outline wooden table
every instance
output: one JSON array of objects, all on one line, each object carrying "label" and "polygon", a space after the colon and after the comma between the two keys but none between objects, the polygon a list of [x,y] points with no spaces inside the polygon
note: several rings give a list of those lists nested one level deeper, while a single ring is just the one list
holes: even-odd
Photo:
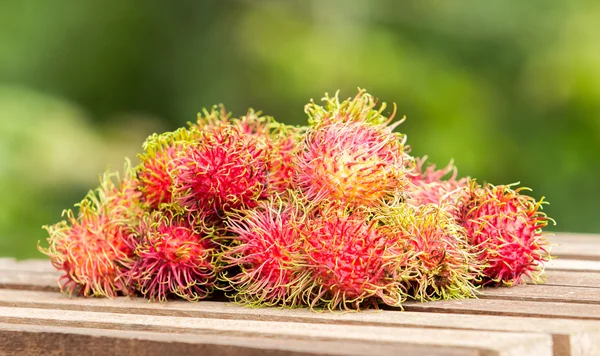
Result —
[{"label": "wooden table", "polygon": [[12,259],[0,259],[0,355],[14,354],[37,355],[114,355],[160,355],[183,354],[244,356],[249,355],[461,355],[600,355],[600,236],[577,234],[558,234],[552,238],[553,254],[560,256],[547,266],[547,284],[485,289],[478,299],[405,304],[405,311],[373,310],[354,313],[318,313],[305,310],[283,310],[275,308],[252,309],[224,302],[204,301],[193,303],[186,302],[150,303],[140,299],[70,298],[59,293],[56,282],[57,272],[44,260],[16,261]]}]

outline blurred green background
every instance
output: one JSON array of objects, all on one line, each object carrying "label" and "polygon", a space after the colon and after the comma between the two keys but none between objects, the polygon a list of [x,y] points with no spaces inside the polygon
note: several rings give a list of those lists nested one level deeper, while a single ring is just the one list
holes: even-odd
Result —
[{"label": "blurred green background", "polygon": [[557,231],[600,232],[600,25],[600,1],[531,0],[527,1],[349,1],[184,1],[176,2],[141,0],[65,1],[0,1],[0,256],[40,257],[35,244],[47,236],[40,226],[58,221],[62,210],[79,200],[108,166],[121,169],[124,155],[134,158],[147,134],[181,127],[203,108],[222,101],[238,116],[251,106],[288,123],[305,123],[304,103],[340,89],[342,97],[354,96],[359,85],[384,101],[397,103],[399,114],[409,118],[399,129],[407,133],[415,155],[428,154],[431,161],[443,166],[453,157],[461,175],[469,175],[497,184],[519,181],[534,189],[533,196],[548,198],[547,213],[558,221]]}]

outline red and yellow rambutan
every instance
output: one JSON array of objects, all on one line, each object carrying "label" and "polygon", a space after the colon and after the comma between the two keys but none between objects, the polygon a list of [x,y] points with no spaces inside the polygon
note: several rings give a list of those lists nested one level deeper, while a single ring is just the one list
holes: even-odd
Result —
[{"label": "red and yellow rambutan", "polygon": [[390,124],[394,116],[386,117],[381,114],[385,107],[385,102],[376,110],[376,101],[361,89],[356,97],[340,102],[336,94],[334,98],[325,97],[326,106],[322,107],[312,102],[307,105],[305,110],[309,116],[310,127],[301,143],[297,160],[298,164],[296,180],[296,185],[301,188],[310,200],[317,201],[326,200],[335,201],[353,206],[377,206],[385,199],[404,193],[410,183],[406,173],[412,169],[412,158],[407,154],[406,135],[393,132],[394,128],[403,121]]},{"label": "red and yellow rambutan", "polygon": [[[317,105],[312,99],[305,107],[305,112],[308,116],[308,123],[313,128],[317,128],[335,123],[358,122],[374,125],[386,125],[392,122],[396,109],[394,105],[393,115],[387,117],[381,114],[387,107],[384,101],[377,109],[378,101],[364,90],[359,88],[358,94],[353,98],[349,98],[340,102],[339,97],[339,92],[336,92],[335,96],[331,97],[326,93],[322,100],[326,104],[323,106]],[[403,121],[398,121],[392,128],[393,128]]]},{"label": "red and yellow rambutan", "polygon": [[206,298],[214,289],[217,274],[215,261],[216,245],[214,241],[213,230],[205,225],[200,215],[184,213],[175,213],[165,210],[144,214],[134,234],[130,235],[128,242],[135,256],[124,279],[130,287],[150,300],[165,301],[171,296],[178,296],[189,301],[195,301]]},{"label": "red and yellow rambutan", "polygon": [[474,296],[476,278],[481,267],[478,263],[477,255],[472,247],[468,244],[464,228],[460,226],[445,207],[433,204],[417,206],[403,203],[399,203],[384,209],[378,217],[381,223],[390,228],[400,241],[407,256],[398,273],[403,289],[411,298],[421,301],[461,298]]},{"label": "red and yellow rambutan", "polygon": [[467,194],[461,203],[460,223],[465,227],[470,244],[481,250],[481,259],[486,265],[482,272],[483,284],[510,285],[522,283],[527,278],[534,281],[538,280],[543,270],[544,263],[550,260],[549,250],[550,246],[542,234],[542,230],[551,220],[541,211],[544,200],[537,201],[528,195],[520,194],[525,188],[518,188],[513,190],[510,185],[503,185],[495,186],[490,184],[480,185],[473,180],[469,187]]},{"label": "red and yellow rambutan", "polygon": [[173,202],[189,211],[203,211],[208,212],[214,216],[224,216],[225,212],[243,208],[256,206],[259,200],[266,196],[265,189],[268,183],[269,173],[269,156],[270,146],[268,142],[260,137],[244,133],[240,128],[233,125],[223,124],[212,132],[202,131],[196,142],[187,145],[185,151],[177,157],[172,171],[173,185],[173,191],[172,196]]},{"label": "red and yellow rambutan", "polygon": [[260,203],[254,208],[230,213],[227,222],[232,241],[221,254],[221,261],[227,270],[221,277],[234,292],[233,299],[238,303],[255,306],[278,305],[292,307],[299,306],[302,288],[300,284],[305,258],[301,250],[301,237],[299,230],[304,218],[304,206],[298,199],[297,195],[290,193],[285,197],[278,195]]},{"label": "red and yellow rambutan", "polygon": [[331,123],[318,129],[309,130],[302,144],[302,149],[298,156],[297,185],[302,189],[309,199],[314,201],[331,200],[354,206],[372,206],[380,204],[385,198],[402,193],[410,183],[405,175],[405,154],[403,150],[403,143],[389,127],[368,125],[360,122]]},{"label": "red and yellow rambutan", "polygon": [[191,143],[195,142],[199,135],[197,131],[182,128],[172,132],[167,132],[159,135],[155,134],[150,136],[143,145],[144,153],[139,156],[140,160],[140,164],[137,168],[137,175],[139,182],[139,189],[142,194],[142,201],[144,205],[150,209],[157,209],[163,204],[170,204],[172,200],[173,180],[172,175],[172,171],[175,167],[176,158],[185,151],[186,147]]},{"label": "red and yellow rambutan", "polygon": [[311,308],[324,307],[328,309],[357,310],[363,307],[376,306],[381,302],[391,306],[399,306],[405,297],[398,285],[396,274],[405,257],[398,243],[398,239],[384,226],[380,226],[374,221],[369,221],[367,215],[357,210],[351,210],[334,204],[320,209],[316,216],[307,221],[301,230],[304,237],[304,252],[308,260],[304,299]]},{"label": "red and yellow rambutan", "polygon": [[427,156],[420,159],[416,159],[416,168],[407,175],[413,184],[408,187],[407,202],[413,205],[417,206],[429,204],[436,204],[442,206],[455,216],[458,215],[457,205],[465,193],[469,181],[468,178],[457,179],[457,170],[451,161],[446,167],[439,170],[435,170],[435,165],[430,165],[425,169],[423,169]]},{"label": "red and yellow rambutan", "polygon": [[[294,190],[293,180],[296,173],[296,158],[298,151],[300,141],[304,132],[304,128],[287,125],[279,123],[269,116],[261,116],[261,112],[256,112],[250,108],[247,114],[241,117],[230,120],[234,126],[238,127],[245,134],[254,136],[267,143],[270,149],[269,172],[269,177],[267,187],[267,195],[284,193],[288,190]],[[218,116],[223,117],[222,113]]]},{"label": "red and yellow rambutan", "polygon": [[70,294],[77,290],[80,295],[116,297],[119,292],[127,292],[127,287],[120,278],[126,268],[122,265],[131,257],[132,251],[125,242],[132,227],[136,225],[142,213],[139,198],[132,172],[127,164],[125,179],[120,180],[117,173],[106,173],[102,176],[100,187],[92,191],[77,205],[79,213],[75,214],[71,209],[62,212],[66,219],[56,224],[44,227],[48,232],[48,248],[38,247],[40,251],[49,256],[52,264],[65,273],[59,280],[61,290]]},{"label": "red and yellow rambutan", "polygon": [[272,132],[273,142],[273,149],[270,168],[269,182],[268,186],[270,194],[284,194],[289,190],[294,190],[295,186],[294,182],[297,175],[297,159],[300,147],[300,143],[304,133],[304,128],[285,125],[280,125]]}]

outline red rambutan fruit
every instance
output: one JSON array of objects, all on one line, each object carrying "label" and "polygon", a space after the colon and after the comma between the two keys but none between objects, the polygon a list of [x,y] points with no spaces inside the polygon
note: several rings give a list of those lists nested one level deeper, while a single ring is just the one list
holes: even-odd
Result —
[{"label": "red rambutan fruit", "polygon": [[389,227],[400,240],[407,257],[398,274],[404,289],[411,298],[422,301],[441,299],[463,298],[473,296],[475,289],[474,283],[480,269],[477,257],[472,247],[468,244],[464,228],[459,225],[451,214],[442,206],[431,204],[422,205],[417,207],[409,204],[400,203],[385,208],[378,217],[382,223]]},{"label": "red rambutan fruit", "polygon": [[272,133],[273,141],[273,152],[271,160],[269,182],[268,188],[271,193],[284,193],[289,190],[294,190],[295,186],[294,182],[297,175],[297,159],[300,147],[300,143],[304,133],[304,128],[285,125],[281,125]]},{"label": "red rambutan fruit", "polygon": [[[339,97],[339,92],[336,92],[335,96],[330,98],[327,92],[321,100],[326,103],[324,107],[316,104],[312,99],[305,107],[305,112],[308,116],[308,122],[311,127],[316,128],[334,123],[359,122],[375,125],[387,125],[392,121],[395,114],[396,109],[394,104],[394,113],[389,117],[382,116],[382,112],[386,109],[386,103],[383,101],[377,110],[377,100],[363,89],[359,89],[358,94],[354,97],[340,102]],[[395,127],[403,121],[395,123]]]},{"label": "red rambutan fruit", "polygon": [[398,285],[396,275],[404,256],[398,244],[398,239],[384,226],[380,226],[374,221],[369,221],[366,215],[356,210],[351,211],[335,205],[320,209],[318,216],[308,220],[302,228],[304,239],[304,252],[307,257],[307,281],[303,298],[311,308],[322,306],[329,309],[357,310],[364,306],[377,306],[380,301],[391,306],[399,306],[404,299],[404,295]]},{"label": "red rambutan fruit", "polygon": [[126,243],[126,239],[131,227],[136,225],[142,211],[139,205],[139,192],[137,192],[132,172],[127,164],[125,177],[121,182],[116,173],[105,173],[102,178],[100,187],[91,192],[77,205],[79,212],[76,214],[70,209],[63,212],[67,219],[56,224],[44,227],[49,233],[48,248],[38,247],[41,252],[49,256],[53,265],[66,273],[59,280],[61,290],[70,294],[79,288],[79,294],[85,296],[101,296],[114,297],[120,292],[128,292],[120,277],[124,272],[123,263],[130,259],[132,252]]},{"label": "red rambutan fruit", "polygon": [[129,271],[124,277],[130,287],[138,291],[147,298],[151,300],[166,301],[169,296],[176,295],[191,302],[206,298],[214,289],[217,271],[215,265],[216,245],[213,240],[213,231],[205,225],[200,216],[193,214],[183,214],[173,213],[167,210],[158,210],[144,215],[135,233],[131,235],[128,241],[135,254],[135,259],[131,262]]},{"label": "red rambutan fruit", "polygon": [[251,306],[278,305],[293,307],[298,306],[301,301],[299,297],[302,288],[299,283],[305,258],[301,251],[301,240],[298,228],[304,216],[304,206],[293,193],[285,197],[277,195],[259,203],[258,207],[230,213],[227,224],[233,240],[230,246],[225,247],[221,255],[221,261],[230,275],[222,274],[222,278],[236,293],[232,296],[236,302]]},{"label": "red rambutan fruit", "polygon": [[217,133],[226,126],[233,126],[244,135],[262,142],[269,150],[269,170],[268,181],[266,185],[266,195],[278,193],[284,193],[289,189],[294,189],[293,180],[296,170],[295,158],[298,150],[298,145],[304,132],[304,128],[287,125],[278,122],[271,116],[262,116],[260,111],[249,110],[246,115],[234,119],[222,104],[214,107],[210,111],[205,110],[199,115],[196,123],[190,124],[193,129],[206,132]]},{"label": "red rambutan fruit", "polygon": [[543,271],[543,264],[550,260],[549,244],[542,234],[542,230],[552,219],[548,218],[541,210],[544,200],[537,202],[531,197],[520,193],[528,188],[521,187],[513,190],[510,185],[502,185],[496,186],[489,184],[481,186],[472,180],[467,193],[461,204],[461,212],[460,221],[465,228],[470,243],[481,251],[481,259],[486,265],[482,272],[483,284],[497,284],[512,285],[524,282],[526,277],[533,281],[538,281]]},{"label": "red rambutan fruit", "polygon": [[185,151],[177,157],[171,176],[173,180],[173,192],[172,199],[176,204],[185,208],[189,211],[204,211],[209,212],[214,216],[223,216],[224,212],[255,206],[259,200],[265,197],[269,174],[269,156],[270,146],[268,142],[260,137],[242,132],[240,128],[230,124],[222,124],[212,132],[202,131],[197,141],[187,146]]},{"label": "red rambutan fruit", "polygon": [[302,144],[302,149],[298,156],[297,184],[311,200],[317,201],[326,200],[336,201],[354,206],[376,206],[387,197],[394,196],[404,191],[409,182],[405,175],[405,155],[402,142],[397,134],[393,133],[389,127],[369,125],[361,122],[344,122],[330,124],[319,128],[309,130]]},{"label": "red rambutan fruit", "polygon": [[156,134],[150,136],[143,145],[144,153],[139,156],[140,160],[140,164],[137,168],[137,175],[139,182],[139,189],[142,193],[142,202],[150,209],[158,209],[160,205],[171,203],[173,184],[173,180],[171,176],[171,172],[174,168],[175,159],[185,150],[188,144],[195,141],[198,136],[196,131],[181,128],[173,132],[164,133],[160,135]]},{"label": "red rambutan fruit", "polygon": [[[416,159],[416,165],[414,170],[407,175],[413,184],[409,188],[407,203],[417,206],[429,204],[436,204],[442,206],[455,216],[458,216],[458,212],[457,205],[465,193],[469,180],[468,178],[457,179],[457,170],[451,161],[446,167],[439,170],[435,170],[435,165],[429,165],[425,170],[423,167],[427,157],[420,159]],[[452,174],[449,177],[445,178],[448,174]]]}]

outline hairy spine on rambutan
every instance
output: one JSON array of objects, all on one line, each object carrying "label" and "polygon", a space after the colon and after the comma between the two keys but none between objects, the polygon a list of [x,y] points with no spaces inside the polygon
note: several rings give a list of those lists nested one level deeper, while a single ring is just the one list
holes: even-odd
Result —
[{"label": "hairy spine on rambutan", "polygon": [[510,285],[522,283],[528,279],[535,282],[539,282],[543,273],[544,263],[550,260],[550,246],[542,233],[542,229],[552,220],[541,211],[542,207],[546,202],[542,198],[538,203],[534,198],[520,193],[524,190],[530,190],[523,187],[513,190],[511,185],[497,185],[487,184],[480,186],[474,179],[470,184],[467,194],[461,202],[461,209],[460,222],[466,229],[469,242],[481,251],[481,258],[486,267],[482,272],[483,284],[503,285]]},{"label": "hairy spine on rambutan", "polygon": [[269,157],[270,147],[269,143],[260,137],[243,133],[240,128],[229,124],[224,124],[212,132],[202,131],[197,141],[187,146],[185,151],[177,157],[172,171],[173,183],[173,192],[172,199],[178,205],[183,207],[188,211],[205,211],[214,216],[224,216],[225,212],[237,209],[256,206],[259,200],[266,196],[265,190],[269,176]]},{"label": "hairy spine on rambutan", "polygon": [[272,133],[273,141],[273,153],[270,168],[269,185],[268,185],[270,193],[283,194],[289,190],[293,190],[296,188],[294,183],[298,173],[297,168],[298,163],[297,158],[299,153],[301,140],[305,132],[305,128],[280,124]]},{"label": "hairy spine on rambutan", "polygon": [[447,209],[454,217],[458,216],[458,212],[457,205],[464,195],[470,178],[465,178],[457,179],[457,170],[452,161],[445,167],[439,170],[435,170],[435,165],[430,165],[424,170],[424,166],[427,156],[416,159],[416,168],[407,174],[412,183],[409,187],[407,203],[417,206],[429,204],[435,204],[440,205]]},{"label": "hairy spine on rambutan", "polygon": [[102,176],[100,187],[88,193],[84,199],[77,205],[78,209],[77,215],[70,209],[63,212],[66,219],[56,224],[42,227],[50,233],[47,239],[49,248],[37,247],[41,252],[49,256],[54,267],[65,273],[58,281],[62,291],[71,294],[77,290],[82,296],[100,296],[115,297],[120,292],[128,292],[120,277],[126,268],[122,265],[131,258],[131,251],[125,242],[131,228],[136,225],[142,213],[133,172],[126,163],[124,179],[120,180],[117,172],[107,172]]},{"label": "hairy spine on rambutan", "polygon": [[385,226],[380,226],[359,210],[352,210],[338,204],[318,208],[319,212],[304,225],[301,230],[304,237],[304,252],[307,257],[307,281],[303,298],[311,308],[323,307],[328,309],[355,310],[370,306],[377,307],[379,302],[392,306],[400,306],[405,297],[397,282],[396,274],[405,257],[396,239]]},{"label": "hairy spine on rambutan", "polygon": [[400,241],[407,256],[398,274],[402,287],[411,298],[421,301],[461,298],[474,296],[476,278],[481,267],[478,263],[477,255],[472,247],[467,242],[465,230],[457,223],[452,215],[442,206],[431,204],[418,206],[402,203],[398,203],[380,210],[379,221],[390,228]]},{"label": "hairy spine on rambutan", "polygon": [[361,122],[344,122],[331,124],[315,129],[310,129],[301,145],[302,149],[298,156],[297,184],[311,200],[318,201],[327,200],[336,201],[354,206],[377,206],[386,198],[403,193],[409,183],[405,175],[407,157],[403,150],[404,143],[397,134],[393,133],[389,127],[369,125]]},{"label": "hairy spine on rambutan", "polygon": [[150,135],[143,145],[144,154],[139,155],[140,163],[137,169],[137,175],[139,182],[139,189],[142,193],[142,202],[150,209],[157,209],[163,204],[168,204],[172,203],[173,180],[171,175],[174,168],[174,163],[177,157],[185,151],[187,146],[197,140],[199,136],[198,131],[182,128],[172,132],[167,132],[159,135],[157,134]]},{"label": "hairy spine on rambutan", "polygon": [[[316,104],[312,99],[305,107],[305,112],[308,116],[308,123],[313,129],[335,123],[354,122],[360,122],[375,125],[387,125],[391,123],[395,115],[396,109],[395,104],[392,115],[388,118],[381,114],[386,108],[386,103],[383,101],[377,110],[377,100],[363,89],[359,89],[358,94],[354,97],[340,102],[339,97],[339,90],[332,98],[326,93],[322,99],[325,103],[324,107]],[[403,119],[393,125],[392,129],[404,120]]]},{"label": "hairy spine on rambutan", "polygon": [[288,307],[301,306],[302,274],[305,263],[305,257],[302,253],[299,229],[305,217],[304,205],[296,194],[290,193],[286,196],[280,195],[272,196],[269,200],[261,202],[257,207],[230,213],[227,220],[228,230],[231,234],[231,244],[225,248],[220,257],[226,271],[221,277],[234,291],[232,298],[239,303],[252,306],[269,306],[278,305]]},{"label": "hairy spine on rambutan", "polygon": [[214,289],[216,278],[216,245],[214,241],[214,231],[205,224],[200,215],[183,213],[175,213],[168,210],[158,210],[144,215],[134,234],[130,235],[129,243],[135,254],[135,259],[131,262],[129,271],[124,277],[130,287],[150,300],[165,301],[171,296],[178,296],[189,301],[195,301],[206,298]]}]

